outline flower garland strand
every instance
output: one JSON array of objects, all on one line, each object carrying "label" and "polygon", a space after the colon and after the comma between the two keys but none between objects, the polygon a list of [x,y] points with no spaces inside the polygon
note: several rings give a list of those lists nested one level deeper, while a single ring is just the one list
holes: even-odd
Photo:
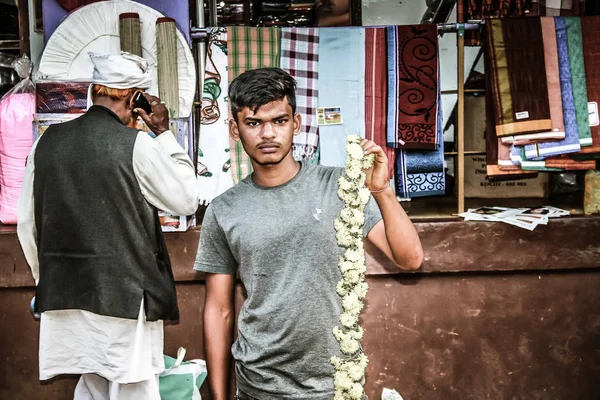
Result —
[{"label": "flower garland strand", "polygon": [[343,310],[339,318],[340,325],[333,328],[333,334],[339,343],[343,357],[332,356],[331,363],[335,369],[334,376],[335,400],[362,399],[364,394],[364,378],[368,360],[360,345],[364,332],[359,325],[359,315],[364,306],[362,301],[366,296],[369,287],[365,281],[366,265],[363,244],[364,209],[371,195],[370,191],[363,186],[366,178],[364,170],[372,167],[374,162],[374,155],[365,156],[364,151],[360,145],[361,138],[356,135],[348,135],[346,147],[347,159],[344,174],[338,179],[338,196],[344,201],[344,206],[340,213],[340,217],[334,221],[334,226],[338,245],[344,249],[344,254],[339,260],[339,267],[342,274],[342,280],[337,284],[336,291],[342,298],[342,304]]}]

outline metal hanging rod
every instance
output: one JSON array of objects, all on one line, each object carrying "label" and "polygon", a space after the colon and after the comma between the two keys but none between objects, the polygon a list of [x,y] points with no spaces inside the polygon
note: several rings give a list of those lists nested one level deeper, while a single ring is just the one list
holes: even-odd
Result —
[{"label": "metal hanging rod", "polygon": [[[464,23],[447,23],[437,24],[438,32],[443,33],[459,32],[471,30],[478,30],[486,22],[483,20],[474,20]],[[197,27],[192,27],[190,30],[192,40],[202,40],[206,39],[211,28],[207,27],[203,28]]]}]

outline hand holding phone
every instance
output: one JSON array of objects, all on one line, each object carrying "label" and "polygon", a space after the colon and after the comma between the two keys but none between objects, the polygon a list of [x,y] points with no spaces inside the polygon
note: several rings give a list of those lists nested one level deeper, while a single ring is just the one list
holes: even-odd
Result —
[{"label": "hand holding phone", "polygon": [[169,115],[168,110],[164,104],[159,98],[146,93],[138,92],[134,96],[132,103],[134,108],[133,111],[140,116],[149,128],[157,135],[159,135],[170,129],[169,124]]}]

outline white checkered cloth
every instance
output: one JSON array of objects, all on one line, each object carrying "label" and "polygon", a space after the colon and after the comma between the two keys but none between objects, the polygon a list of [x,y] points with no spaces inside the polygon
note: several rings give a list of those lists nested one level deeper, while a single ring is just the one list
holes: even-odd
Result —
[{"label": "white checkered cloth", "polygon": [[296,98],[296,112],[302,115],[302,123],[301,132],[293,138],[293,152],[296,160],[308,160],[317,164],[318,128],[316,116],[318,91],[318,60],[319,28],[281,28],[281,45],[280,68],[288,72],[297,81]]}]

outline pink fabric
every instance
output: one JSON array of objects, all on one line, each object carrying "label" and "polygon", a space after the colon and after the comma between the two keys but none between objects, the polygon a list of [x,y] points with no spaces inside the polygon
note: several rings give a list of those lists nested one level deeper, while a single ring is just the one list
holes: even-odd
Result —
[{"label": "pink fabric", "polygon": [[33,117],[35,110],[35,94],[29,93],[9,95],[0,101],[0,221],[5,224],[17,224],[17,207],[23,179],[27,156],[29,155],[33,143],[32,130]]}]

